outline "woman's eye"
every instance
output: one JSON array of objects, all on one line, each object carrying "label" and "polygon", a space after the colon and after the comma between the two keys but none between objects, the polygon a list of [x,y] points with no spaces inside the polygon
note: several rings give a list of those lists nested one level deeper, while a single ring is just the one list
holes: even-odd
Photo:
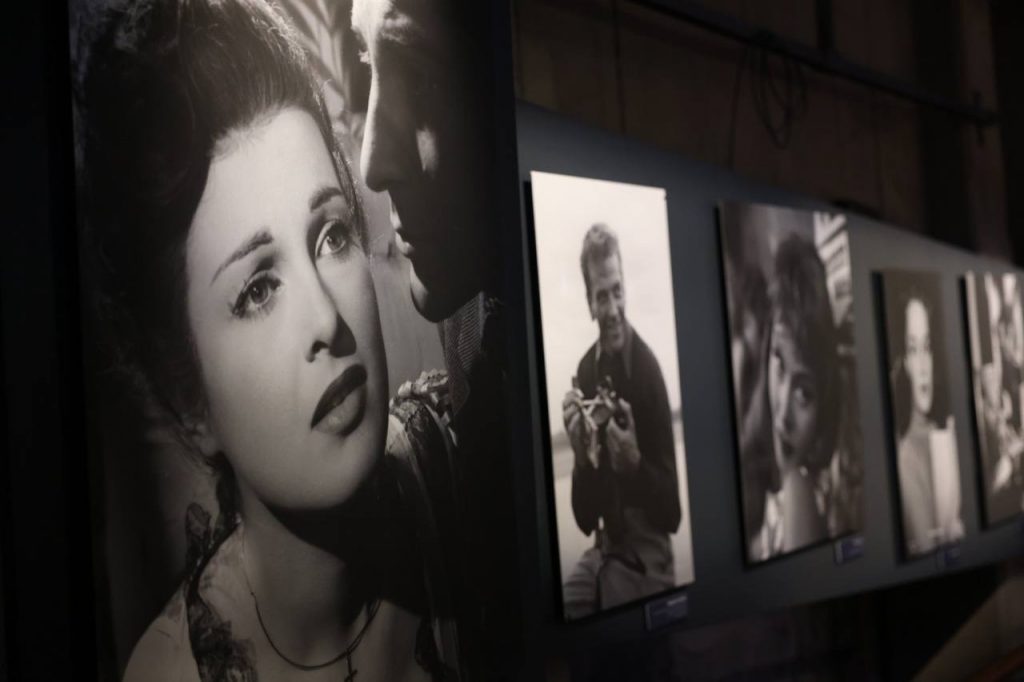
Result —
[{"label": "woman's eye", "polygon": [[795,390],[795,397],[799,405],[805,407],[811,403],[812,399],[811,391],[807,388],[799,385]]},{"label": "woman's eye", "polygon": [[264,279],[253,283],[249,288],[247,292],[248,297],[251,303],[258,306],[266,303],[270,295],[270,287]]},{"label": "woman's eye", "polygon": [[337,255],[345,251],[349,244],[349,241],[345,225],[340,221],[335,220],[327,223],[323,229],[317,249],[317,257],[332,255]]},{"label": "woman's eye", "polygon": [[266,310],[271,301],[273,295],[279,285],[278,281],[266,274],[260,274],[246,284],[233,306],[232,312],[238,317],[244,318]]}]

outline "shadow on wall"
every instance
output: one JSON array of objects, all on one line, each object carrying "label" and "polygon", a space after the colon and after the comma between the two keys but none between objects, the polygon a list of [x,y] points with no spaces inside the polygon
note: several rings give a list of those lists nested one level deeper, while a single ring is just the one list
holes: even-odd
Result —
[{"label": "shadow on wall", "polygon": [[573,682],[673,682],[685,680],[717,680],[746,679],[769,680],[818,679],[874,679],[879,677],[875,654],[864,621],[864,607],[856,602],[837,602],[804,607],[686,631],[672,632],[626,647],[610,647],[600,656],[594,652],[571,661]]},{"label": "shadow on wall", "polygon": [[871,593],[862,594],[705,627],[673,631],[635,641],[570,652],[565,658],[552,657],[547,666],[548,682],[668,682],[747,679],[768,680],[819,679],[862,680],[893,679],[950,680],[975,679],[1017,679],[1024,670],[1024,560],[982,568]]}]

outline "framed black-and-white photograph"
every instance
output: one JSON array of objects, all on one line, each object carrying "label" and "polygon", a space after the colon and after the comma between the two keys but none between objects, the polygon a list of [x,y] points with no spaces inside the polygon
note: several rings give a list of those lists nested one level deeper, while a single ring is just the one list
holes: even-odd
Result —
[{"label": "framed black-and-white photograph", "polygon": [[942,281],[940,275],[928,272],[884,271],[880,276],[883,296],[890,413],[904,552],[908,556],[916,556],[960,540],[964,533],[961,505],[961,483],[955,420],[950,407],[949,384],[942,306]]},{"label": "framed black-and-white photograph", "polygon": [[691,544],[668,221],[664,189],[536,172],[531,175],[536,264],[542,333],[544,375],[562,602],[566,620],[575,620],[688,584],[694,580]]},{"label": "framed black-and-white photograph", "polygon": [[985,521],[990,526],[1024,513],[1024,417],[1021,410],[1024,397],[1024,314],[1022,310],[1021,278],[1013,273],[970,272],[965,277],[974,405],[978,442],[979,472]]},{"label": "framed black-and-white photograph", "polygon": [[508,655],[521,631],[514,510],[505,422],[508,331],[523,311],[507,310],[499,253],[511,218],[499,213],[515,196],[496,100],[511,99],[511,78],[498,77],[494,34],[504,19],[498,4],[447,0],[72,0],[69,13],[83,272],[84,335],[96,578],[96,634],[100,680],[507,679],[520,663]]},{"label": "framed black-and-white photograph", "polygon": [[748,562],[757,563],[857,531],[861,526],[863,495],[862,451],[856,380],[851,257],[845,215],[748,204],[726,204],[719,208],[725,281],[745,545]]}]

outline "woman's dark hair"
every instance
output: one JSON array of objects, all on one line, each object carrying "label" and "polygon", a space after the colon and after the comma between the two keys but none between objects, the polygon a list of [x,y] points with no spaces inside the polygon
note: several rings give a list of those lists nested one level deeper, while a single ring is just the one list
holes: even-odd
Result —
[{"label": "woman's dark hair", "polygon": [[180,428],[205,405],[186,311],[185,250],[187,236],[220,141],[231,132],[252,125],[288,106],[300,109],[312,115],[331,154],[345,198],[353,208],[357,232],[365,243],[365,224],[355,184],[335,138],[322,97],[294,31],[265,0],[133,0],[104,12],[95,40],[89,44],[85,72],[76,96],[81,139],[80,190],[85,201],[84,228],[95,257],[90,269],[97,279],[99,319],[115,340],[118,362]]},{"label": "woman's dark hair", "polygon": [[913,399],[911,385],[905,368],[907,310],[911,302],[916,301],[923,306],[927,315],[932,357],[932,405],[927,417],[938,425],[944,424],[949,411],[944,381],[945,366],[941,363],[944,354],[941,334],[936,331],[941,329],[941,315],[937,304],[938,292],[930,283],[918,278],[913,281],[895,281],[893,295],[889,295],[889,283],[887,283],[886,309],[889,347],[893,424],[897,438],[902,438],[909,427]]},{"label": "woman's dark hair", "polygon": [[824,266],[816,249],[809,239],[792,234],[781,242],[775,254],[773,275],[769,294],[771,306],[770,326],[780,322],[790,331],[814,378],[818,411],[816,449],[801,465],[815,471],[827,466],[837,446],[840,420],[840,380],[837,329],[834,321]]},{"label": "woman's dark hair", "polygon": [[[744,352],[741,366],[733,365],[733,383],[738,444],[741,455],[741,469],[744,510],[747,534],[752,536],[762,525],[764,517],[764,500],[766,491],[778,491],[779,478],[772,450],[770,411],[763,378],[767,369],[766,364],[767,319],[769,311],[767,287],[763,272],[755,265],[733,261],[728,264],[730,306],[728,311],[731,341],[743,344]],[[754,336],[755,346],[751,348],[745,332],[748,323],[754,325],[756,332]]]}]

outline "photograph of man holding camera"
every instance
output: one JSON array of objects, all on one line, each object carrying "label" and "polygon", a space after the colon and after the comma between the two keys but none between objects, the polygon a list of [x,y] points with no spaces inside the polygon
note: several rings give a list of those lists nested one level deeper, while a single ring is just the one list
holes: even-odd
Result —
[{"label": "photograph of man holding camera", "polygon": [[571,496],[573,514],[582,533],[594,536],[594,546],[584,552],[564,586],[564,604],[567,618],[574,619],[672,588],[675,584],[672,547],[669,536],[679,528],[681,512],[670,408],[663,375],[654,354],[625,317],[626,289],[617,235],[606,224],[594,224],[584,237],[580,262],[591,317],[598,325],[598,337],[579,362],[573,387],[563,399],[563,419],[574,456]]}]

